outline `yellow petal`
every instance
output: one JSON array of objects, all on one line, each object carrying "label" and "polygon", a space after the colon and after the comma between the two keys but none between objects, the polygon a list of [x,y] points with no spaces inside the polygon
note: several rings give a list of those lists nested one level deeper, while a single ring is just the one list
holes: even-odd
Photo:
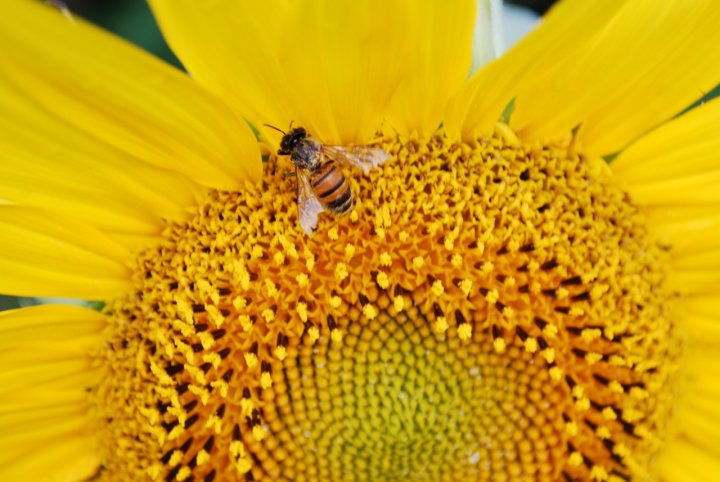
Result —
[{"label": "yellow petal", "polygon": [[670,278],[671,282],[671,286],[681,293],[707,293],[712,292],[720,295],[720,266],[716,266],[703,269],[685,269],[677,268]]},{"label": "yellow petal", "polygon": [[[683,396],[675,417],[678,432],[677,436],[673,437],[661,454],[659,464],[660,472],[666,481],[685,480],[705,481],[717,479],[710,474],[720,475],[720,426],[718,422],[719,408],[717,398],[720,394],[720,385],[716,375],[720,367],[720,359],[717,347],[705,344],[705,338],[692,341],[687,350],[687,355],[682,368],[682,372],[686,380],[683,386]],[[676,466],[684,467],[683,472],[671,470]]]},{"label": "yellow petal", "polygon": [[4,46],[0,61],[0,74],[13,88],[12,97],[24,96],[36,105],[31,117],[42,119],[41,131],[52,132],[55,126],[65,123],[87,137],[101,141],[118,150],[128,157],[181,173],[194,182],[211,187],[237,189],[247,178],[259,178],[261,166],[256,140],[246,123],[212,95],[202,90],[184,74],[136,48],[93,27],[76,18],[69,20],[56,8],[24,0],[7,0],[0,18],[0,43]]},{"label": "yellow petal", "polygon": [[706,451],[701,447],[683,437],[677,437],[668,444],[661,454],[657,462],[657,472],[663,482],[705,482],[715,480],[720,480],[720,458],[713,454]]},{"label": "yellow petal", "polygon": [[472,60],[472,41],[475,16],[475,1],[425,2],[421,8],[409,8],[404,22],[416,28],[407,33],[406,42],[414,47],[408,51],[408,56],[402,59],[403,68],[407,74],[393,99],[388,116],[390,123],[402,133],[414,132],[425,133],[432,132],[438,128],[442,120],[447,101],[463,84],[467,77]]},{"label": "yellow petal", "polygon": [[[538,27],[502,56],[479,70],[466,85],[449,103],[446,125],[449,131],[462,131],[463,135],[468,136],[478,133],[488,134],[492,132],[496,122],[510,102],[526,84],[531,84],[543,74],[584,48],[597,32],[602,29],[626,0],[612,0],[601,2],[589,2],[585,0],[568,0],[561,2],[548,13]],[[554,106],[558,109],[565,106]]]},{"label": "yellow petal", "polygon": [[44,446],[44,450],[40,451],[27,450],[21,453],[13,453],[13,457],[0,466],[0,478],[7,481],[68,482],[76,482],[82,480],[88,480],[99,470],[100,462],[95,437],[90,433],[74,433],[70,432],[51,439],[36,441]]},{"label": "yellow petal", "polygon": [[690,295],[683,297],[682,302],[683,309],[684,309],[693,314],[699,314],[713,316],[720,320],[720,297],[711,295],[695,294],[697,295]]},{"label": "yellow petal", "polygon": [[720,189],[717,189],[717,180],[720,175],[720,160],[717,155],[720,148],[720,138],[717,134],[720,123],[720,100],[715,100],[699,107],[657,129],[640,139],[621,153],[612,163],[612,169],[627,186],[636,201],[647,205],[675,205],[720,203]]},{"label": "yellow petal", "polygon": [[720,138],[717,134],[720,123],[720,101],[714,101],[695,109],[655,130],[636,142],[623,152],[613,161],[612,170],[632,196],[634,200],[645,207],[649,224],[664,245],[671,246],[674,257],[681,258],[701,252],[720,253],[720,159],[717,154],[720,150]]},{"label": "yellow petal", "polygon": [[8,357],[17,362],[18,366],[7,366],[0,374],[0,380],[3,384],[0,393],[4,394],[9,391],[16,390],[29,390],[37,384],[42,383],[55,390],[62,390],[76,383],[77,379],[84,378],[88,367],[86,361],[78,358],[76,354],[56,349],[45,353],[41,357],[28,359],[20,356],[19,350],[11,350]]},{"label": "yellow petal", "polygon": [[[442,30],[457,6],[436,2],[445,11],[437,22],[437,31],[425,38],[432,23],[427,21],[429,14],[422,11],[430,2],[402,2],[374,0],[358,2],[338,2],[334,0],[287,2],[240,2],[229,0],[198,2],[191,0],[151,0],[150,4],[169,43],[195,80],[229,100],[259,128],[266,122],[284,129],[292,122],[304,126],[314,135],[329,143],[357,143],[366,141],[373,135],[404,75],[423,75],[428,80],[418,81],[419,87],[444,89],[448,78],[454,78],[456,72],[408,72],[408,67],[443,65],[439,59],[422,59],[430,52],[440,53],[458,49],[459,56],[470,47],[470,36],[466,45],[444,46],[423,45],[457,38],[455,33]],[[440,99],[414,98],[421,112],[435,109],[426,106]]]},{"label": "yellow petal", "polygon": [[103,299],[124,293],[130,284],[130,271],[124,263],[130,259],[130,254],[120,245],[96,229],[70,218],[59,218],[46,211],[16,206],[0,206],[0,230],[3,234],[0,238],[0,293],[28,296],[60,296],[90,299]]},{"label": "yellow petal", "polygon": [[51,305],[47,304],[14,310],[0,312],[0,347],[6,347],[12,344],[41,341],[55,341],[62,342],[65,346],[69,342],[73,345],[77,344],[78,338],[99,335],[104,327],[105,317],[97,311],[73,305]]},{"label": "yellow petal", "polygon": [[199,187],[180,174],[150,165],[132,157],[66,124],[49,118],[39,106],[12,89],[5,79],[0,79],[0,89],[10,94],[0,97],[0,143],[3,147],[0,165],[0,198],[11,203],[54,210],[57,216],[71,215],[110,234],[116,239],[152,239],[159,234],[164,224],[162,219],[183,219],[188,206],[195,202]]},{"label": "yellow petal", "polygon": [[716,457],[720,458],[720,424],[716,422],[715,414],[711,413],[704,413],[698,410],[696,406],[694,410],[685,410],[679,413],[684,427],[684,434],[688,441],[693,443],[711,453]]},{"label": "yellow petal", "polygon": [[[80,414],[87,412],[87,394],[84,395],[83,401],[72,406],[60,404],[53,404],[49,406],[40,408],[31,406],[23,410],[5,410],[4,402],[0,414],[0,445],[3,449],[17,445],[17,449],[26,451],[28,447],[21,447],[32,440],[51,438],[60,434],[71,432],[88,425],[88,421],[84,420]],[[24,398],[31,403],[29,395],[35,394],[31,391],[23,392]],[[2,450],[0,457],[4,458],[8,457],[7,451]]]},{"label": "yellow petal", "polygon": [[588,155],[608,154],[617,151],[648,130],[674,115],[717,84],[720,74],[720,50],[710,47],[720,44],[720,4],[714,0],[699,0],[692,2],[658,2],[654,0],[638,0],[625,3],[607,25],[596,33],[584,47],[539,77],[520,86],[511,125],[527,139],[557,138],[582,123],[578,136]]},{"label": "yellow petal", "polygon": [[656,125],[672,116],[713,87],[720,76],[720,61],[717,50],[709,47],[720,42],[720,5],[712,0],[694,1],[691,6],[685,2],[658,2],[650,0],[601,2],[570,0],[561,3],[547,18],[539,28],[502,58],[478,72],[465,91],[452,104],[452,119],[466,133],[476,130],[489,132],[494,122],[511,99],[516,99],[510,125],[526,139],[558,139],[582,123],[578,136],[589,156],[615,152]]},{"label": "yellow petal", "polygon": [[673,269],[670,274],[670,280],[673,287],[682,293],[716,293],[720,295],[720,249],[685,253],[681,256],[675,256],[673,260]]},{"label": "yellow petal", "polygon": [[[720,347],[720,317],[716,317],[708,315],[698,314],[687,314],[682,322],[694,344],[700,344],[714,347],[715,350]],[[720,389],[720,384],[718,388]]]},{"label": "yellow petal", "polygon": [[706,251],[718,247],[718,239],[720,239],[720,205],[716,204],[706,205],[674,206],[653,205],[644,209],[650,226],[662,245],[671,247],[673,255],[677,257],[702,251]]},{"label": "yellow petal", "polygon": [[[98,470],[99,460],[91,417],[88,411],[87,389],[97,383],[99,373],[92,365],[88,350],[101,346],[104,318],[100,313],[74,306],[56,306],[47,305],[0,313],[0,377],[2,388],[0,399],[0,480],[35,480],[72,481],[85,480]],[[14,383],[8,381],[16,378],[12,373],[22,373],[22,379]],[[46,353],[49,347],[55,347],[56,355]]]},{"label": "yellow petal", "polygon": [[[716,365],[710,365],[701,370],[696,369],[694,373],[690,373],[688,377],[688,393],[691,398],[696,396],[703,400],[716,400],[720,395],[720,385],[715,377],[711,374],[706,373],[708,368],[714,368]],[[717,354],[717,349],[712,351]],[[692,403],[690,400],[686,404]],[[701,376],[697,376],[699,372]],[[698,369],[700,366],[698,363]]]}]

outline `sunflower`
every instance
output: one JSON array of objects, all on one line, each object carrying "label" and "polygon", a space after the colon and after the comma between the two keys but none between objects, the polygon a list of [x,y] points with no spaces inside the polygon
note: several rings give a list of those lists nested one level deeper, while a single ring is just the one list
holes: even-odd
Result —
[{"label": "sunflower", "polygon": [[[720,100],[676,115],[720,80],[720,5],[716,2],[564,1],[518,46],[469,77],[474,2],[213,1],[151,0],[151,8],[189,76],[100,31],[36,2],[11,0],[0,17],[0,107],[2,114],[0,180],[0,293],[29,296],[60,296],[105,302],[101,312],[75,306],[45,305],[0,314],[0,475],[3,480],[332,481],[605,480],[720,481],[718,406],[720,239],[719,204]],[[263,125],[288,126],[293,122],[327,144],[377,146],[391,159],[368,173],[345,171],[356,205],[346,217],[324,215],[309,237],[299,228],[292,162],[276,154],[279,134]]]}]

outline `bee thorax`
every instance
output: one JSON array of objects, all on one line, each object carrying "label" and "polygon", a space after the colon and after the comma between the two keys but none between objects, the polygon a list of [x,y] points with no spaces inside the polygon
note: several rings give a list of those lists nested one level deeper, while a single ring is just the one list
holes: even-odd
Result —
[{"label": "bee thorax", "polygon": [[303,139],[295,148],[292,152],[291,159],[298,168],[314,171],[322,165],[323,157],[321,146],[321,144],[313,139]]}]

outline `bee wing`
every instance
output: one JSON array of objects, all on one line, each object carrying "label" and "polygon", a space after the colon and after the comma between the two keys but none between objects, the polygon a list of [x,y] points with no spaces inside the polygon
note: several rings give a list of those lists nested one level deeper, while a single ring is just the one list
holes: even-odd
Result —
[{"label": "bee wing", "polygon": [[342,164],[348,165],[362,169],[365,174],[372,169],[382,164],[390,158],[390,154],[382,149],[364,146],[332,146],[322,145],[322,151],[326,156]]},{"label": "bee wing", "polygon": [[296,173],[298,185],[298,197],[297,201],[299,222],[303,230],[310,236],[317,226],[319,215],[324,209],[322,205],[313,192],[310,184],[310,180],[307,174],[303,171],[298,169]]}]

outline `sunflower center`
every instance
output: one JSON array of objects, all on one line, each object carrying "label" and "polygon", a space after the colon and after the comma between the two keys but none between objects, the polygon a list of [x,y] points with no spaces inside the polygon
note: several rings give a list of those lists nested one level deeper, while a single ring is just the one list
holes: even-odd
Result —
[{"label": "sunflower center", "polygon": [[364,324],[362,317],[350,315],[348,332],[343,338],[343,346],[336,351],[326,345],[317,350],[306,349],[291,363],[284,365],[284,376],[274,383],[269,399],[274,401],[265,416],[271,431],[290,436],[282,450],[270,455],[266,467],[271,477],[290,480],[339,480],[408,481],[442,480],[451,473],[454,480],[480,480],[482,475],[509,478],[539,474],[548,476],[563,457],[562,437],[563,425],[557,405],[562,403],[562,393],[551,383],[547,371],[533,362],[532,356],[519,347],[511,347],[503,355],[496,354],[490,342],[463,343],[456,337],[436,336],[429,321],[415,306],[401,312],[382,309],[373,321]]},{"label": "sunflower center", "polygon": [[493,137],[454,143],[441,136],[403,141],[388,137],[377,140],[394,158],[368,175],[345,171],[357,203],[350,214],[339,219],[323,213],[317,231],[307,237],[298,225],[294,180],[287,159],[270,159],[262,182],[240,193],[213,192],[189,222],[168,226],[162,246],[141,255],[135,279],[136,291],[107,307],[114,320],[110,345],[97,356],[107,373],[95,394],[106,473],[133,480],[403,481],[474,480],[625,480],[642,476],[664,438],[674,389],[674,362],[680,353],[664,281],[665,254],[648,236],[640,213],[623,191],[614,185],[602,163],[586,159],[569,145],[524,145],[502,124]]}]

